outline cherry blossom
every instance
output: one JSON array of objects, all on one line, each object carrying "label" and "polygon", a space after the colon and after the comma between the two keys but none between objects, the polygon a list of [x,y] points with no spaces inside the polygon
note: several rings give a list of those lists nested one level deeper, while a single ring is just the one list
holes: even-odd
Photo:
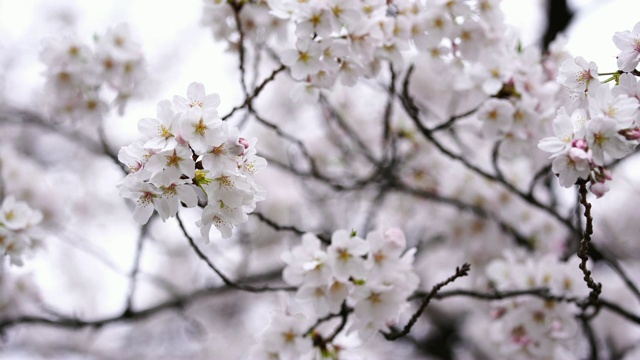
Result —
[{"label": "cherry blossom", "polygon": [[119,186],[121,196],[135,200],[134,219],[142,225],[147,222],[155,209],[164,221],[177,214],[181,203],[191,208],[198,205],[198,191],[207,195],[201,218],[197,224],[206,243],[210,240],[210,229],[214,226],[224,238],[232,237],[232,228],[248,220],[247,214],[255,209],[256,202],[264,200],[264,190],[253,180],[253,176],[266,165],[266,160],[256,155],[256,138],[249,141],[239,137],[237,128],[231,128],[217,117],[217,107],[220,101],[217,94],[206,94],[202,83],[192,83],[188,88],[187,98],[175,96],[174,101],[162,100],[157,105],[158,119],[144,118],[138,123],[138,128],[145,138],[121,149],[117,157],[132,171]]},{"label": "cherry blossom", "polygon": [[617,65],[620,70],[627,72],[634,70],[640,61],[640,22],[634,26],[633,31],[616,32],[613,37],[613,41],[616,46],[621,52],[617,57]]}]

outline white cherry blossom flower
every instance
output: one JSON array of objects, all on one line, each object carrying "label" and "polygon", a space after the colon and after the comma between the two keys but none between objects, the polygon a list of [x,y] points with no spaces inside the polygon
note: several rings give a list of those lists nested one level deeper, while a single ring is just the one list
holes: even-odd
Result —
[{"label": "white cherry blossom flower", "polygon": [[232,208],[227,206],[221,202],[210,202],[203,210],[201,219],[195,224],[200,228],[202,237],[205,243],[209,243],[211,226],[214,225],[221,234],[223,238],[231,238],[233,226],[241,224],[247,220],[247,214],[238,207]]},{"label": "white cherry blossom flower", "polygon": [[145,148],[150,148],[156,150],[163,150],[172,149],[178,144],[176,137],[178,130],[178,123],[179,117],[173,109],[169,100],[161,100],[157,106],[157,119],[149,118],[144,118],[139,121],[138,126],[139,132],[146,136],[148,140],[144,145]]},{"label": "white cherry blossom flower", "polygon": [[484,102],[478,110],[477,115],[478,119],[482,122],[483,133],[490,138],[496,138],[499,134],[507,131],[513,121],[513,116],[515,112],[515,108],[509,100],[499,99],[492,98]]},{"label": "white cherry blossom flower", "polygon": [[188,86],[187,93],[187,98],[177,95],[173,97],[173,105],[177,111],[182,112],[196,107],[202,109],[202,113],[206,113],[212,117],[218,117],[217,108],[220,103],[220,98],[218,94],[206,94],[204,85],[202,83],[194,82]]},{"label": "white cherry blossom flower", "polygon": [[150,183],[146,182],[141,182],[137,178],[127,176],[121,184],[118,185],[120,196],[122,197],[131,199],[135,201],[135,207],[133,213],[133,217],[136,222],[142,225],[147,223],[154,210],[160,208],[161,204],[160,200],[162,195],[162,190]]},{"label": "white cherry blossom flower", "polygon": [[356,236],[352,236],[350,232],[346,230],[338,230],[333,235],[331,241],[331,245],[326,249],[329,256],[328,261],[332,268],[337,279],[342,280],[347,280],[350,278],[360,279],[365,273],[365,265],[363,257],[369,249],[368,244],[362,239]]},{"label": "white cherry blossom flower", "polygon": [[226,170],[236,170],[238,166],[238,158],[244,151],[244,147],[239,142],[239,138],[237,128],[229,129],[224,122],[219,129],[219,133],[215,137],[214,141],[208,144],[209,146],[206,151],[202,156],[201,161],[204,168],[214,173]]},{"label": "white cherry blossom flower", "polygon": [[295,33],[298,38],[303,38],[312,36],[314,34],[322,38],[328,38],[328,37],[332,31],[331,20],[331,15],[328,9],[318,6],[310,6],[306,7],[301,7],[299,20],[296,24],[296,28]]},{"label": "white cherry blossom flower", "polygon": [[198,203],[198,198],[191,179],[179,179],[170,184],[171,185],[161,187],[162,193],[159,206],[157,210],[160,215],[162,220],[165,221],[170,217],[174,217],[177,213],[181,203],[183,203],[190,208],[195,207]]},{"label": "white cherry blossom flower", "polygon": [[211,182],[203,186],[209,201],[214,203],[219,201],[223,202],[226,206],[233,208],[246,205],[250,205],[253,203],[254,193],[246,177],[227,170],[225,170],[214,175]]},{"label": "white cherry blossom flower", "polygon": [[615,159],[619,159],[629,154],[636,144],[628,141],[618,133],[619,129],[617,122],[615,120],[605,117],[599,116],[591,119],[587,127],[587,141],[592,152],[594,164],[604,166],[604,155],[605,153]]},{"label": "white cherry blossom flower", "polygon": [[560,67],[557,79],[558,82],[573,92],[582,93],[593,90],[599,84],[598,75],[598,68],[594,61],[588,62],[582,57],[579,56],[572,60],[571,59],[564,61]]},{"label": "white cherry blossom flower", "polygon": [[177,146],[170,150],[161,151],[150,157],[146,165],[146,169],[152,174],[150,180],[154,185],[166,187],[177,181],[183,174],[192,179],[195,173],[195,163],[192,157],[192,152],[190,148],[185,146]]},{"label": "white cherry blossom flower", "polygon": [[587,120],[585,111],[581,109],[577,109],[569,116],[565,107],[561,107],[558,111],[557,115],[553,122],[553,127],[556,137],[548,137],[541,140],[538,144],[538,146],[541,150],[555,154],[560,153],[569,148],[575,138],[580,137],[584,134],[583,129]]},{"label": "white cherry blossom flower", "polygon": [[24,230],[38,223],[42,220],[42,214],[38,211],[32,209],[26,202],[18,201],[12,196],[7,196],[3,201],[0,210],[0,226],[8,229],[14,231]]},{"label": "white cherry blossom flower", "polygon": [[310,325],[307,318],[301,314],[290,315],[283,313],[276,313],[272,318],[269,326],[263,336],[264,346],[272,353],[277,355],[276,359],[289,360],[293,360],[300,359],[302,355],[312,350],[312,339],[308,336],[304,336],[307,329]]},{"label": "white cherry blossom flower", "polygon": [[615,120],[618,125],[622,128],[631,126],[635,122],[638,115],[639,103],[635,97],[632,98],[622,94],[616,96],[608,86],[601,86],[589,94],[588,98],[589,110],[591,117],[601,116],[605,116]]},{"label": "white cherry blossom flower", "polygon": [[297,80],[305,80],[307,76],[317,73],[321,68],[320,57],[322,53],[320,46],[314,41],[304,39],[306,40],[299,40],[296,44],[296,50],[286,50],[282,55],[281,59],[282,63],[290,68],[292,77]]},{"label": "white cherry blossom flower", "polygon": [[189,109],[184,112],[180,120],[180,134],[183,139],[188,142],[197,155],[201,155],[206,152],[210,144],[219,143],[223,132],[218,129],[222,124],[222,120],[217,117],[217,111],[210,109],[206,110],[196,105],[194,108]]},{"label": "white cherry blossom flower", "polygon": [[552,160],[552,171],[559,175],[560,185],[564,187],[568,188],[574,185],[578,178],[587,179],[591,170],[591,163],[592,159],[591,155],[580,148],[572,147],[569,150],[559,154]]},{"label": "white cherry blossom flower", "polygon": [[617,64],[619,69],[625,72],[629,72],[635,69],[640,61],[640,23],[637,23],[631,31],[616,32],[613,37],[613,41],[616,46],[621,52],[617,57]]},{"label": "white cherry blossom flower", "polygon": [[283,271],[283,279],[289,284],[294,285],[298,285],[304,282],[310,284],[327,284],[331,271],[327,263],[327,253],[321,249],[321,245],[320,240],[313,234],[307,233],[302,236],[301,244],[293,249],[282,254],[281,258],[287,265]]},{"label": "white cherry blossom flower", "polygon": [[[359,322],[363,322],[366,326],[370,328],[374,326],[380,329],[386,328],[387,324],[391,324],[395,322],[399,311],[406,299],[404,298],[390,286],[378,285],[366,285],[355,286],[352,298],[356,301],[354,308],[355,314]],[[359,327],[355,324],[355,328]]]}]

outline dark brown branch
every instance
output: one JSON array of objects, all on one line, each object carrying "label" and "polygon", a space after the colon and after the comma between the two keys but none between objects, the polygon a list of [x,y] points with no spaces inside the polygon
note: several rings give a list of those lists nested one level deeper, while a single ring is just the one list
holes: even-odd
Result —
[{"label": "dark brown branch", "polygon": [[540,180],[546,176],[549,176],[551,172],[551,165],[549,164],[538,170],[532,179],[530,184],[529,187],[527,194],[532,196],[534,190],[536,185]]},{"label": "dark brown branch", "polygon": [[422,301],[417,311],[413,315],[402,331],[397,332],[383,333],[385,339],[392,341],[404,336],[408,334],[411,330],[430,302],[443,287],[453,282],[457,279],[461,277],[467,276],[470,269],[470,264],[466,263],[460,267],[456,267],[456,273],[444,281],[439,283],[432,287],[431,291],[427,295],[423,297]]},{"label": "dark brown branch", "polygon": [[[132,311],[114,316],[91,320],[86,320],[68,316],[49,317],[25,315],[8,318],[0,319],[0,333],[1,333],[12,327],[20,325],[43,325],[62,328],[73,329],[80,329],[89,327],[96,328],[112,324],[139,321],[146,319],[168,310],[179,310],[184,308],[200,299],[229,292],[234,289],[228,286],[215,286],[197,290],[186,295],[176,297],[172,299],[139,311]],[[277,270],[254,276],[243,279],[243,283],[254,283],[272,280],[281,276],[282,268]]]},{"label": "dark brown branch", "polygon": [[285,70],[286,68],[283,64],[275,70],[274,69],[270,76],[263,80],[261,84],[256,88],[250,96],[246,97],[242,104],[235,107],[227,114],[221,117],[222,120],[226,120],[232,116],[235,112],[246,107],[252,103],[260,94],[265,88],[267,84],[271,82],[275,79],[276,75]]},{"label": "dark brown branch", "polygon": [[280,287],[260,286],[258,287],[236,282],[233,281],[214,265],[212,261],[205,255],[195,243],[192,237],[188,233],[178,213],[176,214],[176,218],[181,229],[185,237],[187,238],[190,245],[200,259],[206,263],[210,269],[214,271],[219,276],[226,286],[240,290],[255,293],[277,291],[294,291],[298,288],[289,286]]},{"label": "dark brown branch", "polygon": [[309,153],[306,147],[302,141],[294,136],[289,134],[281,129],[280,127],[273,123],[265,119],[257,113],[253,107],[248,103],[248,110],[258,122],[272,130],[278,135],[283,138],[291,142],[295,143],[304,157],[308,163],[310,168],[311,173],[316,174],[320,174],[315,160]]},{"label": "dark brown branch", "polygon": [[126,165],[120,162],[118,158],[118,154],[111,149],[106,138],[106,134],[105,133],[103,124],[101,124],[98,129],[98,133],[101,145],[103,150],[103,154],[110,158],[116,165],[118,165],[125,175],[129,173],[129,170]]},{"label": "dark brown branch", "polygon": [[334,179],[319,173],[320,172],[314,173],[297,169],[290,165],[284,163],[270,156],[263,153],[258,154],[267,160],[269,164],[280,168],[294,175],[304,178],[308,178],[316,180],[330,187],[336,191],[351,191],[361,189],[372,181],[372,176],[362,179],[353,179],[352,183],[343,184]]},{"label": "dark brown branch", "polygon": [[[573,297],[564,297],[551,294],[547,288],[533,288],[531,289],[522,289],[498,292],[499,291],[486,293],[463,289],[439,292],[433,299],[441,300],[453,297],[467,297],[480,300],[500,300],[522,296],[534,296],[545,300],[560,301],[578,304],[584,299]],[[612,312],[636,324],[640,324],[640,315],[634,314],[619,305],[601,298],[598,301],[601,308]],[[417,292],[413,297],[424,296],[424,293]]]},{"label": "dark brown branch", "polygon": [[320,104],[322,104],[325,110],[327,110],[330,116],[338,126],[356,146],[367,160],[373,164],[377,164],[380,162],[374,157],[373,153],[365,143],[358,135],[347,123],[339,113],[331,104],[328,100],[324,95],[320,94]]},{"label": "dark brown branch", "polygon": [[[255,211],[249,215],[256,216],[259,220],[263,222],[270,227],[277,231],[285,231],[292,232],[298,235],[303,235],[310,232],[308,231],[304,231],[294,226],[288,225],[282,225],[277,223],[271,219],[270,219],[261,213],[256,211]],[[326,235],[322,234],[313,234],[325,244],[330,244],[330,237]]]},{"label": "dark brown branch", "polygon": [[598,298],[601,292],[602,287],[601,283],[596,283],[591,276],[591,272],[587,267],[589,248],[589,244],[591,240],[591,236],[593,233],[593,219],[591,215],[591,205],[587,200],[587,194],[588,192],[586,182],[580,179],[579,184],[580,203],[584,206],[584,214],[586,221],[585,228],[578,253],[578,256],[581,260],[579,267],[582,271],[584,276],[583,278],[587,285],[591,290],[588,298],[588,302],[585,303],[583,309],[590,305],[598,305]]},{"label": "dark brown branch", "polygon": [[535,207],[539,208],[558,220],[569,229],[575,231],[573,224],[548,206],[538,201],[532,194],[528,194],[521,191],[508,181],[499,178],[489,173],[473,164],[467,159],[461,155],[455,153],[448,149],[435,138],[433,131],[425,126],[420,119],[419,110],[409,93],[408,94],[411,71],[408,71],[407,75],[404,81],[402,99],[402,103],[405,110],[423,136],[437,147],[439,151],[452,159],[460,162],[471,171],[484,178],[493,182],[497,182],[511,192]]},{"label": "dark brown branch", "polygon": [[135,252],[133,266],[130,275],[129,286],[126,301],[125,313],[131,312],[133,308],[133,300],[137,286],[138,280],[137,282],[138,273],[139,273],[143,247],[149,228],[152,218],[148,222],[141,227]]},{"label": "dark brown branch", "polygon": [[475,113],[478,109],[479,108],[475,108],[464,113],[457,115],[452,116],[445,122],[432,128],[431,131],[435,133],[436,132],[449,129],[450,128],[459,120],[463,118],[467,117]]},{"label": "dark brown branch", "polygon": [[594,333],[592,326],[588,318],[583,316],[579,318],[585,335],[586,335],[589,345],[589,355],[588,360],[598,360],[598,351],[597,340]]},{"label": "dark brown branch", "polygon": [[391,135],[391,125],[393,110],[394,99],[396,95],[396,74],[392,64],[389,64],[389,69],[391,76],[390,83],[388,89],[388,96],[387,101],[384,112],[383,119],[383,146],[388,146]]},{"label": "dark brown branch", "polygon": [[239,60],[238,64],[240,73],[240,81],[243,93],[245,97],[249,96],[246,84],[245,56],[245,48],[244,44],[245,40],[245,36],[241,21],[240,14],[243,6],[243,2],[230,2],[229,4],[233,9],[234,14],[234,18],[239,35],[238,48]]},{"label": "dark brown branch", "polygon": [[492,165],[497,179],[501,181],[506,181],[502,172],[500,169],[499,164],[499,158],[500,154],[499,153],[500,149],[501,141],[497,141],[494,145],[493,147],[492,154]]},{"label": "dark brown branch", "polygon": [[488,210],[476,205],[468,204],[455,198],[448,197],[432,192],[413,188],[401,183],[395,183],[393,187],[394,190],[432,201],[452,206],[460,210],[468,211],[483,219],[492,220],[496,222],[503,232],[513,237],[513,238],[517,244],[529,250],[533,250],[533,245],[530,239],[521,234],[512,226],[506,223]]}]

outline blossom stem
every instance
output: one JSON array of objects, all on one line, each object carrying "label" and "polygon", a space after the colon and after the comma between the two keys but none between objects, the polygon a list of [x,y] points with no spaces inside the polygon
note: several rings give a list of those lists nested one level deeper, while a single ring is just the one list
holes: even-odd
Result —
[{"label": "blossom stem", "polygon": [[598,298],[602,287],[601,283],[596,283],[591,276],[591,272],[587,267],[589,245],[593,231],[593,218],[591,214],[591,205],[587,200],[588,189],[587,191],[586,181],[581,180],[579,183],[579,190],[580,202],[584,207],[584,214],[586,221],[585,228],[578,252],[578,256],[581,260],[579,267],[582,271],[584,276],[584,280],[591,291],[588,296],[588,300],[583,304],[583,310],[590,305],[598,305]]}]

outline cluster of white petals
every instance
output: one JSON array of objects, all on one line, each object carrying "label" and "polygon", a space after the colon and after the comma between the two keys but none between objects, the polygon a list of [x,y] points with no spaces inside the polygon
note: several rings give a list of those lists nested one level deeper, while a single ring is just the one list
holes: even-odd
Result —
[{"label": "cluster of white petals", "polygon": [[23,257],[26,251],[31,248],[33,227],[42,221],[42,214],[37,210],[32,209],[25,203],[20,201],[16,201],[13,196],[7,196],[4,200],[0,209],[0,251],[9,258],[12,264],[21,266],[23,263]]},{"label": "cluster of white petals", "polygon": [[[413,270],[415,247],[406,251],[406,240],[403,232],[395,227],[385,231],[381,230],[370,232],[364,240],[352,232],[345,230],[337,230],[332,236],[330,244],[325,247],[315,235],[308,233],[302,237],[302,243],[282,255],[282,259],[287,265],[283,272],[283,278],[288,284],[298,286],[298,290],[295,296],[297,301],[310,304],[313,310],[311,317],[297,323],[306,325],[294,331],[292,326],[283,326],[283,321],[273,322],[265,334],[263,349],[269,353],[296,359],[302,354],[301,349],[309,351],[311,346],[310,334],[304,334],[308,327],[319,319],[329,314],[339,314],[344,305],[352,308],[354,316],[349,324],[349,332],[356,332],[361,339],[368,339],[377,332],[397,323],[398,317],[407,306],[407,299],[418,287],[419,279]],[[277,339],[288,339],[284,342],[275,342],[268,340],[273,336]],[[277,335],[273,335],[275,326],[281,330]],[[299,351],[292,354],[293,348]]]},{"label": "cluster of white petals", "polygon": [[[580,56],[562,63],[557,80],[565,87],[571,98],[569,105],[559,109],[553,123],[555,136],[542,139],[539,143],[539,148],[552,154],[552,170],[559,176],[560,184],[565,187],[572,187],[580,178],[591,183],[590,191],[600,197],[610,189],[606,182],[612,178],[611,172],[606,169],[606,160],[623,158],[635,149],[640,138],[640,123],[638,118],[640,106],[638,78],[630,73],[639,62],[631,59],[628,53],[634,49],[626,49],[634,44],[634,35],[628,32],[615,34],[614,41],[623,52],[618,58],[619,72],[611,73],[613,82],[601,82],[598,78],[598,66],[593,62],[588,62]],[[640,22],[634,29],[634,33],[640,26]]]},{"label": "cluster of white petals", "polygon": [[[577,305],[559,301],[546,300],[530,296],[521,296],[514,298],[492,302],[491,324],[488,330],[489,339],[498,347],[494,349],[496,358],[505,359],[529,359],[572,358],[561,355],[574,351],[580,335],[579,323],[575,316],[581,312]],[[504,291],[538,288],[546,288],[554,296],[575,297],[584,297],[588,292],[588,288],[581,279],[580,273],[576,271],[578,261],[560,262],[554,254],[542,257],[518,256],[507,252],[502,259],[495,260],[486,267],[486,276],[492,288],[499,291]]]},{"label": "cluster of white petals", "polygon": [[[60,38],[51,38],[44,41],[41,57],[46,66],[45,75],[47,84],[48,102],[51,115],[64,119],[101,118],[108,110],[112,101],[122,115],[127,100],[136,93],[138,85],[145,75],[144,60],[140,44],[133,40],[127,24],[121,24],[96,37],[93,49],[77,37],[71,35]],[[116,94],[115,99],[108,101],[102,91],[105,85]]]},{"label": "cluster of white petals", "polygon": [[295,29],[295,48],[283,51],[281,55],[281,62],[290,68],[292,77],[301,82],[299,86],[310,99],[317,98],[320,89],[329,89],[338,81],[345,85],[352,86],[362,77],[372,77],[378,73],[383,62],[389,62],[396,69],[403,69],[406,54],[413,50],[432,55],[432,61],[473,70],[477,84],[491,94],[496,94],[513,71],[504,58],[508,54],[492,51],[483,51],[505,31],[497,1],[395,1],[391,2],[379,0],[367,1],[307,1],[273,0],[268,2],[274,16],[289,21]]},{"label": "cluster of white petals", "polygon": [[191,83],[187,91],[187,98],[174,96],[173,101],[163,100],[157,104],[157,118],[145,118],[139,121],[138,127],[144,138],[122,148],[117,156],[131,171],[119,186],[121,196],[135,200],[134,219],[141,224],[147,223],[155,208],[163,221],[176,215],[181,203],[188,207],[194,207],[200,203],[204,207],[201,219],[197,224],[204,239],[208,242],[212,225],[226,238],[231,237],[233,227],[247,221],[247,214],[255,210],[256,202],[264,200],[264,191],[253,179],[255,173],[266,166],[266,160],[256,155],[256,139],[247,140],[239,136],[238,129],[230,126],[218,117],[217,108],[221,100],[217,94],[206,94],[203,84]]},{"label": "cluster of white petals", "polygon": [[248,2],[243,0],[203,0],[203,14],[201,20],[201,24],[207,27],[211,27],[214,38],[219,41],[225,41],[229,43],[230,50],[238,50],[240,35],[235,17],[237,13],[240,26],[246,39],[257,44],[263,43],[275,36],[283,38],[286,32],[285,22],[273,16],[269,13],[270,9],[266,1],[262,0]]}]

